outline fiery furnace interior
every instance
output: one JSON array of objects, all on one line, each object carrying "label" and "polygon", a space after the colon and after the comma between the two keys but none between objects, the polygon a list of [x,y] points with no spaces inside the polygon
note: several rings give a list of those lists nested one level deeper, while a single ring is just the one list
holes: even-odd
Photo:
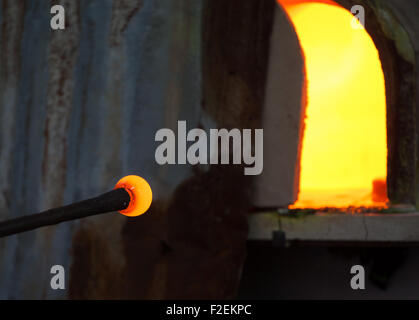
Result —
[{"label": "fiery furnace interior", "polygon": [[386,103],[384,77],[378,53],[373,41],[367,32],[349,11],[331,1],[278,0],[287,13],[296,31],[305,59],[307,96],[307,102],[305,114],[305,128],[302,142],[299,197],[293,208],[308,208],[360,206],[384,206],[387,200],[386,189],[387,162]]}]

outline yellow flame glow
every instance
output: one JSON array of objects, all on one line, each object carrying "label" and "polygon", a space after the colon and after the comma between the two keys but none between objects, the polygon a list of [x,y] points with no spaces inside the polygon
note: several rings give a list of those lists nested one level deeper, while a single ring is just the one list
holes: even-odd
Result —
[{"label": "yellow flame glow", "polygon": [[305,128],[302,146],[299,198],[293,207],[321,207],[325,206],[342,207],[351,205],[360,206],[378,205],[372,199],[372,186],[375,179],[386,179],[387,170],[386,105],[384,77],[378,52],[371,38],[364,28],[353,28],[353,14],[336,4],[301,1],[279,0],[285,9],[294,26],[304,53],[307,79],[307,91],[308,101],[306,109]]}]

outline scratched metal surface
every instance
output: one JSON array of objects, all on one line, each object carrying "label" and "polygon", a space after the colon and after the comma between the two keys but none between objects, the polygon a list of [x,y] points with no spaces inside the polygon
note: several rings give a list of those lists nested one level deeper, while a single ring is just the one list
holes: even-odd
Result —
[{"label": "scratched metal surface", "polygon": [[[163,127],[175,128],[178,119],[185,119],[192,127],[198,123],[201,99],[200,78],[200,19],[202,7],[201,1],[175,0],[110,0],[60,1],[66,8],[67,27],[65,31],[52,31],[49,27],[51,2],[46,0],[0,0],[0,220],[16,217],[96,195],[112,188],[118,177],[128,174],[140,174],[150,181],[156,200],[169,194],[179,182],[190,175],[188,166],[177,166],[175,170],[168,170],[158,166],[154,160],[154,132]],[[109,297],[104,292],[115,290],[113,297],[119,297],[117,282],[122,273],[125,259],[121,237],[121,230],[126,219],[118,214],[59,225],[0,240],[0,298],[69,298],[69,290],[50,290],[50,267],[55,264],[62,264],[67,271],[67,288],[71,287],[70,271],[77,239],[73,236],[80,230],[84,230],[98,246],[90,247],[92,260],[86,261],[86,271],[91,282],[79,286],[99,292],[97,297]],[[96,255],[110,257],[106,262],[92,266]]]}]

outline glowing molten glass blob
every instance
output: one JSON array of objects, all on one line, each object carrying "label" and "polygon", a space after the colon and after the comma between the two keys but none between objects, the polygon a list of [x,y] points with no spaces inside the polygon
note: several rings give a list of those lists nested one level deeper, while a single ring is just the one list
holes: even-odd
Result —
[{"label": "glowing molten glass blob", "polygon": [[298,200],[293,207],[311,207],[309,208],[384,205],[387,199],[385,178],[387,174],[386,117],[386,105],[384,77],[377,49],[366,30],[355,20],[359,28],[353,28],[354,17],[349,11],[329,1],[318,2],[308,1],[278,0],[289,16],[294,26],[304,53],[307,81],[307,92],[308,100],[306,108],[305,129],[302,145],[300,181],[300,189]]},{"label": "glowing molten glass blob", "polygon": [[126,176],[119,180],[114,189],[123,188],[127,191],[130,196],[130,202],[127,208],[118,212],[122,214],[131,217],[138,216],[145,213],[149,208],[152,202],[152,191],[150,186],[145,179],[135,175]]}]

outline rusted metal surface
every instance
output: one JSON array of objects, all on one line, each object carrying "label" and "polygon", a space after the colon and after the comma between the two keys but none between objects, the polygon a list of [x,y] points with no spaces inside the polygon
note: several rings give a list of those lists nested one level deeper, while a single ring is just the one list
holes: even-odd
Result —
[{"label": "rusted metal surface", "polygon": [[[154,171],[152,179],[157,178],[160,183],[155,186],[159,194],[167,195],[154,201],[149,213],[140,219],[131,221],[121,220],[112,222],[114,231],[117,223],[122,222],[121,238],[113,236],[111,246],[107,245],[112,234],[106,234],[105,220],[96,223],[95,227],[86,224],[76,232],[74,240],[72,274],[70,286],[70,298],[83,298],[233,298],[239,283],[240,275],[245,256],[245,245],[247,237],[247,215],[251,202],[251,181],[243,175],[243,168],[231,166],[196,167],[192,170],[185,165],[174,168],[161,167]],[[229,15],[216,16],[223,6],[223,1],[207,2],[204,27],[203,74],[206,91],[203,95],[205,103],[214,97],[212,108],[204,108],[206,113],[201,113],[200,106],[201,96],[199,86],[188,92],[186,87],[180,88],[179,81],[193,85],[200,76],[200,64],[191,64],[191,53],[200,53],[201,42],[200,15],[191,10],[201,11],[202,7],[195,2],[195,8],[187,1],[173,3],[170,25],[173,38],[166,43],[157,44],[151,39],[146,39],[158,47],[163,46],[169,52],[166,71],[167,85],[160,91],[165,93],[159,102],[166,107],[156,106],[158,110],[163,110],[162,127],[175,128],[178,119],[187,119],[189,127],[206,127],[207,120],[218,126],[256,127],[263,97],[267,63],[266,59],[270,33],[269,25],[272,21],[261,19],[264,12],[271,12],[268,5],[253,1],[236,12],[233,20],[228,19]],[[223,84],[229,81],[229,71],[231,67],[236,70],[235,79],[243,85],[234,89],[236,111],[248,116],[230,119],[229,125],[220,117],[221,109],[229,107],[230,95],[217,95],[224,89]],[[261,47],[256,51],[249,42],[237,47],[237,37],[247,37],[234,22],[253,21],[247,27],[255,39],[261,43]],[[126,123],[149,137],[150,132],[145,132],[146,118],[134,112]],[[223,47],[225,56],[217,54],[216,58],[227,59],[228,64],[211,62],[213,48]],[[126,161],[142,159],[146,156],[130,148]],[[215,32],[224,26],[234,28],[224,35]],[[211,77],[208,67],[219,75],[215,78]],[[140,110],[153,117],[155,113],[150,110]],[[259,19],[250,19],[255,13],[254,9],[258,9],[256,15]],[[160,88],[162,79],[152,85]],[[258,63],[251,68],[243,68],[254,62]],[[142,83],[147,88],[154,90],[148,83]],[[143,101],[148,97],[133,96]],[[252,29],[253,23],[262,29]],[[151,75],[149,80],[155,81],[155,75]],[[250,102],[246,100],[248,96],[254,96]],[[186,107],[195,105],[196,109]],[[154,105],[155,101],[146,101]],[[133,140],[132,134],[127,139]],[[138,139],[145,139],[140,134]],[[141,10],[146,10],[145,4]]]},{"label": "rusted metal surface", "polygon": [[[122,1],[102,0],[80,1],[5,1],[1,2],[0,87],[1,140],[0,153],[0,219],[23,215],[94,196],[111,189],[121,175],[140,174],[148,180],[153,188],[156,203],[164,203],[180,182],[192,174],[187,166],[169,169],[156,165],[154,158],[155,147],[154,132],[163,127],[175,127],[178,119],[187,119],[190,126],[197,126],[201,99],[200,80],[200,32],[202,4],[198,1],[128,0]],[[90,218],[78,222],[62,224],[0,240],[0,298],[113,298],[135,296],[140,292],[145,297],[152,297],[140,286],[137,293],[126,294],[124,290],[131,279],[124,277],[128,254],[148,260],[154,253],[154,247],[145,247],[143,252],[126,251],[127,240],[122,231],[134,221],[119,215],[109,215],[103,218]],[[50,267],[55,264],[62,264],[67,272],[67,289],[54,291],[50,287]],[[50,7],[57,3],[64,5],[66,12],[66,30],[50,30]],[[143,275],[143,270],[136,270],[131,276]],[[137,232],[129,241],[136,242]]]},{"label": "rusted metal surface", "polygon": [[[265,98],[265,88],[268,71],[269,49],[276,4],[274,0],[225,1],[219,0],[207,0],[205,4],[203,21],[204,25],[203,36],[203,127],[208,128],[211,122],[220,128],[260,128],[262,124],[262,116]],[[221,298],[234,298],[240,279],[241,271],[245,256],[245,244],[247,237],[247,215],[252,205],[255,182],[253,177],[243,175],[241,166],[211,166],[209,171],[204,174],[193,177],[188,187],[193,189],[203,204],[200,209],[191,207],[181,210],[190,212],[185,215],[193,216],[193,212],[208,213],[213,220],[207,223],[207,233],[200,239],[209,242],[219,239],[207,250],[202,250],[201,274],[197,273],[194,286],[189,297],[193,297],[193,292],[200,297]],[[199,295],[199,286],[207,278],[211,279],[205,295]],[[209,200],[210,204],[205,203],[205,194],[199,195],[198,189],[204,190],[201,186],[206,186],[211,196]],[[179,228],[173,231],[179,233],[186,228]],[[181,209],[184,205],[180,201],[178,205]],[[209,253],[213,254],[214,258],[210,259]],[[203,220],[199,223],[204,226]],[[207,265],[203,267],[205,260]]]},{"label": "rusted metal surface", "polygon": [[[2,138],[1,155],[2,218],[30,213],[94,196],[110,189],[121,175],[139,174],[148,180],[153,188],[154,202],[149,213],[140,219],[131,219],[118,215],[89,218],[11,237],[0,241],[0,298],[233,298],[236,292],[244,259],[251,181],[243,176],[243,168],[239,166],[192,167],[188,166],[158,166],[154,158],[155,147],[154,134],[160,128],[176,128],[178,120],[186,120],[189,128],[229,127],[252,128],[258,127],[264,92],[274,0],[248,2],[237,10],[229,6],[237,25],[226,15],[216,17],[226,2],[207,2],[204,37],[202,28],[204,5],[202,1],[130,0],[93,0],[89,1],[31,1],[19,6],[16,1],[3,1],[1,44],[2,85],[1,90]],[[50,290],[50,266],[61,264],[67,271],[67,290]],[[60,2],[66,9],[66,30],[50,30],[50,6]],[[247,36],[242,27],[249,32],[252,42],[236,43],[239,36],[244,42]],[[204,75],[206,94],[202,93],[202,63],[207,71]],[[211,61],[213,49],[221,46],[223,50]],[[224,26],[231,28],[224,34],[215,35]],[[207,103],[203,113],[201,105],[203,100]],[[254,51],[253,41],[259,44]],[[8,198],[18,199],[9,203]]]},{"label": "rusted metal surface", "polygon": [[[10,186],[14,179],[13,171],[14,169],[14,150],[17,114],[16,109],[19,94],[18,89],[20,70],[21,44],[20,40],[23,32],[23,19],[22,12],[24,8],[21,3],[14,1],[3,1],[1,7],[1,45],[0,50],[1,58],[0,73],[0,99],[1,107],[0,111],[1,119],[1,138],[0,162],[1,166],[0,177],[0,203],[1,209],[0,214],[2,219],[7,218],[16,206],[12,200],[15,196]],[[12,274],[17,268],[10,262],[15,261],[17,244],[16,238],[11,238],[8,242],[4,241],[0,242],[0,273],[3,275],[0,280],[0,288],[8,288],[14,285]]]}]

